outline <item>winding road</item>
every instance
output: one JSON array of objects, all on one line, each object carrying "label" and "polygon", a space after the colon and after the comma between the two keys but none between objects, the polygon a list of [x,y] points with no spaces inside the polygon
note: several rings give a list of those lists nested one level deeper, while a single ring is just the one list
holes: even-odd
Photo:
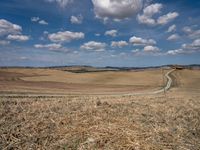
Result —
[{"label": "winding road", "polygon": [[171,86],[173,82],[172,77],[171,79],[170,74],[176,70],[177,69],[174,69],[170,71],[165,74],[166,79],[167,77],[167,82],[166,86],[162,89],[157,91],[154,91],[153,94],[156,94],[164,92],[170,89]]},{"label": "winding road", "polygon": [[165,76],[167,80],[167,85],[166,83],[165,87],[162,88],[162,89],[154,91],[147,92],[137,93],[123,94],[129,96],[144,95],[149,95],[162,93],[168,91],[170,89],[173,82],[172,77],[171,79],[170,74],[174,72],[176,69],[173,69],[171,70],[165,74]]}]

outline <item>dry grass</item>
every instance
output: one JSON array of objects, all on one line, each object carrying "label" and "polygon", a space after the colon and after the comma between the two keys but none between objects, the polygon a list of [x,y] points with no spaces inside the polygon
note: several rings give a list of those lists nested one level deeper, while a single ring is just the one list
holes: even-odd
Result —
[{"label": "dry grass", "polygon": [[[76,149],[83,150],[87,149],[110,150],[114,149],[145,150],[175,149],[188,150],[200,150],[200,100],[199,71],[184,70],[176,72],[173,76],[175,82],[172,89],[164,95],[132,96],[79,96],[67,96],[63,97],[39,96],[32,97],[22,96],[0,96],[0,149],[6,150],[17,149],[53,149]],[[16,78],[11,74],[10,78]]]},{"label": "dry grass", "polygon": [[110,149],[194,149],[200,149],[200,104],[198,95],[191,98],[168,96],[166,97],[161,95],[159,96],[131,97],[76,97],[44,98],[37,97],[33,98],[1,98],[0,105],[0,149]]},{"label": "dry grass", "polygon": [[111,71],[96,72],[84,73],[73,73],[59,70],[47,69],[15,69],[9,68],[11,69],[0,69],[0,91],[10,92],[8,91],[17,92],[30,92],[57,93],[91,93],[96,94],[107,93],[105,94],[114,93],[125,93],[135,91],[140,91],[152,89],[160,89],[163,85],[163,81],[162,74],[161,70],[147,70],[135,72],[136,71],[117,71],[119,72]]}]

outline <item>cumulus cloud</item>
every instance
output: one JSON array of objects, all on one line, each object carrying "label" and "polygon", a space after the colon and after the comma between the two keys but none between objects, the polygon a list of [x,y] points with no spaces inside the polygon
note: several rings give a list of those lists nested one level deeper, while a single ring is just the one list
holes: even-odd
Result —
[{"label": "cumulus cloud", "polygon": [[121,48],[128,45],[129,44],[125,41],[112,41],[111,43],[111,47],[117,47]]},{"label": "cumulus cloud", "polygon": [[67,54],[70,50],[64,47],[59,43],[60,44],[56,43],[53,43],[49,44],[35,44],[34,47],[38,49],[46,49],[52,51],[66,53],[67,51]]},{"label": "cumulus cloud", "polygon": [[200,51],[200,38],[195,40],[190,44],[183,44],[182,47],[184,49],[193,50]]},{"label": "cumulus cloud", "polygon": [[182,29],[184,33],[188,35],[189,38],[193,39],[200,38],[200,30],[194,30],[190,27],[186,26]]},{"label": "cumulus cloud", "polygon": [[63,46],[61,44],[57,44],[53,43],[54,44],[35,44],[34,47],[37,48],[41,48],[39,49],[44,48],[51,50],[56,50],[61,48]]},{"label": "cumulus cloud", "polygon": [[173,55],[184,54],[188,54],[198,52],[200,52],[200,39],[198,39],[194,40],[191,44],[183,44],[181,48],[179,49],[171,50],[167,51],[167,53],[165,54],[169,55]]},{"label": "cumulus cloud", "polygon": [[181,37],[177,34],[173,34],[171,35],[166,39],[170,41],[175,41],[179,39]]},{"label": "cumulus cloud", "polygon": [[130,43],[137,46],[138,45],[155,45],[156,43],[156,41],[152,39],[145,39],[138,37],[134,36],[130,38],[129,41]]},{"label": "cumulus cloud", "polygon": [[4,36],[10,34],[20,34],[22,30],[22,27],[16,24],[14,24],[4,19],[0,19],[0,36]]},{"label": "cumulus cloud", "polygon": [[174,49],[176,50],[171,50],[167,51],[168,56],[169,55],[173,55],[182,54],[186,53],[186,51],[182,49]]},{"label": "cumulus cloud", "polygon": [[94,10],[96,17],[101,19],[106,20],[110,18],[110,19],[117,20],[121,20],[127,18],[128,18],[134,15],[142,8],[143,4],[143,0],[108,0],[92,0],[92,2],[94,6]]},{"label": "cumulus cloud", "polygon": [[152,4],[148,6],[143,9],[143,13],[142,15],[138,14],[137,18],[139,23],[144,24],[150,25],[154,25],[156,24],[156,20],[155,20],[152,18],[154,14],[160,13],[160,11],[162,8],[163,7],[162,4],[156,3],[154,4]]},{"label": "cumulus cloud", "polygon": [[154,3],[156,4],[152,4],[144,8],[143,13],[143,15],[147,16],[152,17],[154,14],[159,13],[163,6],[163,5],[159,3]]},{"label": "cumulus cloud", "polygon": [[139,14],[137,15],[137,19],[139,23],[148,25],[152,26],[159,25],[164,25],[170,22],[175,19],[175,18],[179,16],[180,15],[176,12],[170,12],[167,14],[159,17],[158,19],[154,19],[153,16],[156,14],[161,13],[161,9],[163,8],[163,5],[159,3],[154,3],[156,4],[152,4],[148,6],[143,9],[143,14]]},{"label": "cumulus cloud", "polygon": [[38,23],[42,25],[49,25],[47,24],[49,23],[44,20],[40,20]]},{"label": "cumulus cloud", "polygon": [[190,27],[186,26],[184,28],[183,26],[183,30],[182,28],[183,32],[184,32],[188,34],[193,32],[193,31]]},{"label": "cumulus cloud", "polygon": [[23,35],[22,34],[22,27],[20,25],[14,24],[4,19],[0,19],[0,37],[3,37],[4,39],[0,41],[0,45],[6,45],[10,44],[10,41],[7,40],[18,41],[25,41],[29,40],[29,36]]},{"label": "cumulus cloud", "polygon": [[200,47],[200,39],[197,39],[193,41],[192,46],[199,47]]},{"label": "cumulus cloud", "polygon": [[197,31],[193,31],[190,35],[189,33],[189,36],[191,39],[200,38],[200,30],[195,30]]},{"label": "cumulus cloud", "polygon": [[42,25],[48,25],[48,22],[39,18],[40,17],[32,17],[31,20],[33,22],[37,22]]},{"label": "cumulus cloud", "polygon": [[23,35],[8,35],[7,38],[9,40],[17,41],[21,41],[21,42],[29,40],[29,36]]},{"label": "cumulus cloud", "polygon": [[11,44],[10,43],[10,41],[2,40],[0,40],[0,45],[4,45],[3,46]]},{"label": "cumulus cloud", "polygon": [[164,25],[172,21],[177,17],[180,15],[176,12],[171,12],[167,14],[159,17],[157,21],[158,24],[163,25]]},{"label": "cumulus cloud", "polygon": [[44,0],[47,2],[53,3],[57,3],[60,7],[64,8],[65,7],[69,4],[73,2],[73,0]]},{"label": "cumulus cloud", "polygon": [[71,16],[70,20],[72,24],[81,24],[83,20],[83,16],[81,15],[77,16]]},{"label": "cumulus cloud", "polygon": [[32,17],[31,20],[32,22],[36,22],[40,20],[40,18],[38,17]]},{"label": "cumulus cloud", "polygon": [[89,42],[83,44],[80,48],[86,50],[100,51],[104,51],[106,46],[108,45],[105,43],[93,41],[89,41]]},{"label": "cumulus cloud", "polygon": [[106,35],[113,36],[111,37],[116,37],[117,36],[117,32],[119,31],[115,30],[108,30],[110,31],[106,31],[105,34]]},{"label": "cumulus cloud", "polygon": [[60,32],[49,34],[48,37],[51,41],[56,42],[69,42],[73,40],[83,39],[84,37],[84,33],[80,32],[75,32],[67,31],[63,31],[65,32]]},{"label": "cumulus cloud", "polygon": [[169,27],[167,31],[168,33],[176,31],[176,25],[174,25],[176,24],[172,25]]},{"label": "cumulus cloud", "polygon": [[149,45],[144,47],[144,52],[158,52],[160,49],[158,47]]}]

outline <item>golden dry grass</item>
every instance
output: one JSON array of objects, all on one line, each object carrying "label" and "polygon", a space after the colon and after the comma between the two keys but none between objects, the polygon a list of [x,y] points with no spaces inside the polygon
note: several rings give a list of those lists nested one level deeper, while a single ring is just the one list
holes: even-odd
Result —
[{"label": "golden dry grass", "polygon": [[199,97],[195,96],[190,98],[179,96],[179,97],[159,95],[161,96],[124,97],[69,97],[51,98],[45,97],[41,98],[37,97],[33,98],[1,98],[0,105],[0,148],[3,149],[148,149],[200,149],[200,106]]},{"label": "golden dry grass", "polygon": [[0,96],[0,149],[51,149],[74,149],[84,150],[88,149],[109,150],[116,149],[151,150],[169,149],[192,150],[196,150],[200,149],[200,93],[198,92],[200,88],[199,84],[200,80],[198,75],[200,71],[192,70],[185,70],[174,73],[175,82],[172,89],[165,94],[141,96],[74,96],[52,97],[38,96],[32,97],[22,96]]},{"label": "golden dry grass", "polygon": [[133,71],[116,71],[118,72],[112,71],[101,72],[79,73],[73,73],[59,70],[47,69],[17,69],[0,69],[0,91],[10,92],[8,91],[17,92],[33,92],[38,93],[36,92],[51,93],[62,93],[66,94],[73,93],[80,93],[99,94],[106,93],[104,94],[121,93],[129,93],[135,91],[142,91],[152,89],[160,89],[163,85],[162,71],[158,69],[159,70],[151,70],[137,71],[139,72]]},{"label": "golden dry grass", "polygon": [[73,83],[94,84],[102,84],[106,85],[108,84],[115,85],[149,85],[154,86],[162,84],[162,74],[161,70],[154,70],[134,71],[108,71],[104,72],[104,71],[100,72],[80,73],[73,73],[65,71],[56,70],[50,69],[9,69],[5,70],[1,70],[3,71],[13,73],[19,73],[24,74],[24,77],[20,78],[26,81],[51,81],[69,83]]}]

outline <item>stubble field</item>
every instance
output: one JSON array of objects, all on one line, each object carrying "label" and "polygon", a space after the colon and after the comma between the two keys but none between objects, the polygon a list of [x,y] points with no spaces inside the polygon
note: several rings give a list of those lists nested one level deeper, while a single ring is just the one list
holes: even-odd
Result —
[{"label": "stubble field", "polygon": [[[125,96],[124,93],[132,93],[140,91],[150,91],[162,88],[164,83],[161,70],[152,70],[117,72],[110,71],[106,72],[78,73],[64,72],[60,70],[30,69],[2,69],[0,72],[0,89],[1,93],[0,100],[0,149],[110,149],[171,149],[192,149],[196,150],[200,149],[200,70],[180,70],[176,71],[171,75],[173,82],[171,89],[165,93],[151,95]],[[35,96],[28,96],[31,92]],[[54,97],[53,93],[60,94]]]}]

